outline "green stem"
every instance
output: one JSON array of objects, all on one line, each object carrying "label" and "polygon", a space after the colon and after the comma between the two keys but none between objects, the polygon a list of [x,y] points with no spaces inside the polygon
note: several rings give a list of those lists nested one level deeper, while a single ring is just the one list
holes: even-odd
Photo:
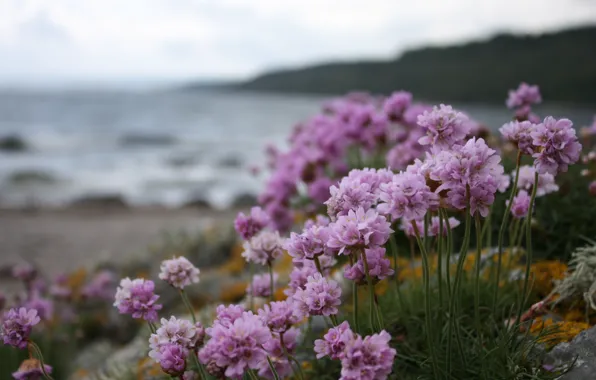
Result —
[{"label": "green stem", "polygon": [[[358,285],[356,281],[352,281],[352,295],[354,319],[354,330],[358,335],[360,330],[359,327],[358,305]],[[350,265],[353,266],[354,264],[354,259],[352,255],[349,256]]]},{"label": "green stem", "polygon": [[279,374],[277,372],[269,356],[267,356],[267,360],[270,368],[272,372],[274,379],[275,380],[280,380]]},{"label": "green stem", "polygon": [[314,261],[317,269],[322,276],[325,276],[322,269],[318,256],[314,256]]},{"label": "green stem", "polygon": [[520,321],[524,306],[528,289],[529,280],[531,267],[533,259],[532,238],[532,233],[531,222],[533,210],[534,201],[536,197],[539,175],[537,171],[535,175],[533,188],[527,215],[526,218],[526,264],[524,281],[522,293],[515,325]]},{"label": "green stem", "polygon": [[[374,286],[372,278],[369,272],[369,268],[368,264],[364,250],[363,249],[361,255],[364,267],[366,278],[368,283],[369,293],[370,312],[369,319],[370,324],[373,331],[378,332],[382,329],[382,325],[380,323],[378,306],[375,301]],[[374,322],[375,318],[379,324],[377,328]]]},{"label": "green stem", "polygon": [[[252,380],[259,380],[259,378],[254,372],[252,369],[248,369],[247,372],[249,376]],[[269,363],[271,364],[271,363],[268,356],[267,358]]]},{"label": "green stem", "polygon": [[156,329],[155,325],[151,322],[148,321],[148,325],[151,332],[151,333],[155,334],[157,329]]},{"label": "green stem", "polygon": [[200,377],[202,380],[206,380],[208,379],[202,364],[200,362],[197,355],[197,352],[193,351],[191,351],[191,354],[193,358],[193,360],[195,364],[196,365],[200,375]]},{"label": "green stem", "polygon": [[505,231],[509,217],[514,197],[517,190],[520,168],[521,162],[522,152],[518,151],[516,163],[516,172],[512,189],[510,194],[508,203],[506,207],[505,213],[499,230],[498,241],[498,258],[494,289],[493,296],[493,315],[497,314],[496,313],[496,309],[498,301],[498,296],[500,279],[501,273],[502,261],[503,247],[503,243]]},{"label": "green stem", "polygon": [[447,291],[448,297],[450,300],[451,296],[451,257],[453,245],[452,238],[452,233],[447,212],[446,210],[440,208],[439,212],[442,214],[444,222],[446,226],[447,232],[447,253],[445,261],[446,269],[446,275]]},{"label": "green stem", "polygon": [[179,289],[180,294],[183,300],[183,302],[188,310],[190,314],[194,324],[198,323],[195,315],[194,310],[190,302],[186,293],[183,289]]},{"label": "green stem", "polygon": [[338,325],[338,323],[336,315],[333,315],[333,314],[329,316],[330,321],[331,319],[332,325],[333,327],[334,325],[334,327]]},{"label": "green stem", "polygon": [[420,250],[423,262],[423,279],[425,290],[425,315],[427,339],[427,343],[429,347],[431,364],[433,368],[434,379],[440,379],[437,363],[433,338],[433,329],[431,317],[431,302],[429,265],[428,254],[424,245],[420,238],[420,234],[416,222],[412,221],[412,226],[414,230],[416,239]]},{"label": "green stem", "polygon": [[274,298],[274,280],[273,271],[271,263],[269,263],[268,268],[269,268],[270,284],[270,302],[273,302]]},{"label": "green stem", "polygon": [[480,313],[480,278],[482,243],[482,237],[480,217],[478,210],[475,214],[476,246],[477,245],[475,272],[475,277],[474,310],[476,326],[477,331],[479,339],[482,340],[481,328]]},{"label": "green stem", "polygon": [[251,261],[251,263],[249,263],[250,281],[250,293],[249,297],[250,301],[250,311],[253,311],[254,309],[254,291],[253,287],[254,273],[254,266]]},{"label": "green stem", "polygon": [[443,247],[443,227],[444,229],[443,218],[441,217],[441,213],[439,210],[439,232],[437,236],[438,241],[437,260],[438,260],[437,267],[437,276],[439,296],[439,304],[442,310],[443,302],[443,282],[442,278],[443,264],[443,257],[442,253]]},{"label": "green stem", "polygon": [[42,372],[42,373],[47,380],[53,380],[53,379],[47,372],[45,368],[45,364],[44,362],[43,355],[39,347],[34,342],[30,340],[31,341],[28,341],[29,345],[33,348],[40,363],[40,368]]},{"label": "green stem", "polygon": [[[447,374],[451,375],[451,359],[452,337],[453,329],[456,323],[455,310],[455,306],[457,302],[457,298],[466,256],[470,241],[471,219],[470,210],[468,206],[464,211],[466,216],[464,239],[460,251],[455,275],[453,288],[451,293],[451,297],[449,305],[449,319],[447,335]],[[466,363],[466,358],[463,349],[459,328],[457,328],[455,332],[456,337],[461,359]]]},{"label": "green stem", "polygon": [[298,376],[300,380],[304,380],[304,375],[300,364],[295,357],[288,352],[284,342],[283,335],[283,333],[280,333],[280,344],[283,351],[287,358],[295,364],[297,368]]}]

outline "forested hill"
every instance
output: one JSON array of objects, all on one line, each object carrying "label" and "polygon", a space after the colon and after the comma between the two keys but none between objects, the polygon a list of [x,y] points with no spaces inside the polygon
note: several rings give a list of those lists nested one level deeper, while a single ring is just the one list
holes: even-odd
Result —
[{"label": "forested hill", "polygon": [[397,89],[406,89],[413,92],[417,97],[430,100],[503,102],[508,89],[515,87],[522,81],[534,84],[539,84],[544,98],[550,101],[563,101],[596,104],[596,26],[573,29],[537,36],[499,35],[489,40],[448,47],[430,47],[407,51],[395,60],[376,61],[332,62],[298,69],[282,70],[263,74],[249,81],[236,85],[241,89],[262,91],[339,94],[356,90],[366,90],[378,93],[387,93]]}]

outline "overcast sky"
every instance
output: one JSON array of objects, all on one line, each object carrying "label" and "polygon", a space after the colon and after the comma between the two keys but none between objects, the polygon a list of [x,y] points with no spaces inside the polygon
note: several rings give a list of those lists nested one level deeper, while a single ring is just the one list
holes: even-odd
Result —
[{"label": "overcast sky", "polygon": [[250,76],[270,68],[293,66],[324,60],[392,56],[410,47],[428,44],[444,44],[484,37],[501,30],[535,33],[596,21],[596,0],[262,0],[0,0],[0,84],[35,84],[88,81],[182,80],[188,78],[234,78]]}]

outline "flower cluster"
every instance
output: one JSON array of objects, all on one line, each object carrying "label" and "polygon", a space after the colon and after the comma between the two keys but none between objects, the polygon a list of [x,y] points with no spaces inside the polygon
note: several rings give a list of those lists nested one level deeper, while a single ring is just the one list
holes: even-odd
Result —
[{"label": "flower cluster", "polygon": [[[525,190],[530,193],[534,187],[536,169],[532,166],[524,165],[519,168],[519,177],[517,185],[517,188],[521,190]],[[558,191],[560,187],[556,184],[554,175],[548,173],[538,174],[538,182],[536,196],[539,197]],[[515,179],[515,170],[512,173],[512,178]]]},{"label": "flower cluster", "polygon": [[141,318],[146,320],[152,322],[157,320],[157,311],[161,309],[162,305],[156,303],[159,298],[154,292],[154,284],[152,280],[123,278],[116,292],[114,306],[117,307],[121,314],[129,314],[134,318]]},{"label": "flower cluster", "polygon": [[271,265],[271,263],[283,253],[283,241],[279,234],[277,231],[273,232],[266,230],[264,230],[252,238],[248,241],[244,242],[244,251],[242,255],[246,260],[248,262],[252,262],[264,265]]},{"label": "flower cluster", "polygon": [[4,313],[1,335],[3,339],[3,343],[17,348],[23,349],[27,347],[28,341],[33,327],[41,321],[35,309],[29,309],[22,307],[18,309],[10,309],[8,312]]},{"label": "flower cluster", "polygon": [[506,104],[508,108],[516,110],[516,118],[519,120],[535,119],[535,115],[531,114],[531,107],[532,105],[541,103],[542,99],[538,86],[534,85],[529,85],[523,81],[516,90],[510,90],[509,95],[506,101]]},{"label": "flower cluster", "polygon": [[[41,367],[42,365],[40,361],[36,359],[25,359],[21,364],[16,372],[12,373],[13,378],[16,380],[41,380],[45,377]],[[53,369],[50,365],[44,364],[43,366],[46,374],[52,374]]]},{"label": "flower cluster", "polygon": [[385,379],[391,372],[394,358],[396,354],[396,349],[390,348],[389,343],[391,336],[384,330],[377,334],[370,335],[363,338],[359,335],[352,332],[346,321],[340,325],[329,330],[322,340],[320,339],[315,341],[315,350],[318,359],[328,355],[331,359],[340,360],[342,365],[340,380],[352,380],[361,379],[366,380]]},{"label": "flower cluster", "polygon": [[350,210],[347,215],[340,215],[336,221],[329,225],[330,231],[329,238],[327,244],[331,249],[337,249],[339,254],[350,254],[368,247],[374,247],[384,245],[388,240],[391,232],[390,223],[374,209],[367,209],[359,208],[356,210]]},{"label": "flower cluster", "polygon": [[[248,286],[246,290],[248,294],[254,297],[270,297],[272,293],[271,284],[271,279],[269,274],[263,273],[254,276],[252,282]],[[279,278],[278,274],[274,272],[273,277],[273,282],[274,288]]]},{"label": "flower cluster", "polygon": [[402,172],[393,176],[391,182],[382,184],[379,198],[381,202],[377,208],[380,213],[391,216],[395,220],[402,218],[410,220],[422,219],[428,210],[432,210],[437,208],[439,203],[439,198],[429,187],[426,183],[425,177],[417,173],[406,172]]},{"label": "flower cluster", "polygon": [[165,343],[167,344],[160,345],[156,348],[151,350],[148,355],[157,362],[165,373],[172,376],[180,376],[186,369],[186,359],[188,355],[188,350],[180,345],[171,343]]},{"label": "flower cluster", "polygon": [[[285,352],[293,356],[298,344],[298,339],[300,332],[298,328],[293,327],[283,333],[283,348],[282,345],[282,333],[273,333],[272,336],[263,346],[267,354],[271,360],[278,375],[282,378],[288,378],[292,373],[292,367]],[[266,360],[259,364],[259,376],[269,379],[274,379],[274,376]]]},{"label": "flower cluster", "polygon": [[288,300],[272,302],[263,306],[263,308],[258,311],[258,315],[270,330],[275,333],[284,333],[301,319],[295,314],[291,299]]},{"label": "flower cluster", "polygon": [[424,129],[425,135],[418,140],[421,145],[432,145],[441,148],[448,148],[455,144],[459,144],[463,141],[470,131],[470,127],[469,118],[464,114],[455,110],[450,106],[442,104],[438,107],[433,107],[432,111],[427,111],[418,116],[417,124]]},{"label": "flower cluster", "polygon": [[292,297],[296,311],[301,316],[307,316],[322,315],[327,316],[337,314],[339,305],[341,304],[340,295],[341,297],[341,289],[335,281],[326,279],[320,273],[316,273],[309,277],[304,289],[300,288],[296,289]]},{"label": "flower cluster", "polygon": [[540,174],[550,174],[555,175],[561,171],[566,172],[569,165],[578,161],[581,151],[581,145],[578,141],[575,130],[571,121],[567,119],[556,119],[548,115],[541,123],[536,124],[528,121],[520,122],[512,122],[503,126],[500,130],[504,138],[515,144],[521,153],[531,155],[534,159],[534,166]]},{"label": "flower cluster", "polygon": [[[439,217],[435,216],[431,218],[431,222],[426,235],[430,237],[435,236],[446,236],[449,230],[453,229],[460,225],[460,221],[453,217],[449,217],[446,224],[443,220],[443,230],[440,234],[441,227],[441,223]],[[415,231],[413,225],[411,221],[402,220],[400,227],[408,237],[415,237]],[[416,226],[420,234],[423,235],[425,230],[424,221],[422,220],[415,220]]]},{"label": "flower cluster", "polygon": [[250,312],[243,312],[241,316],[226,324],[217,323],[205,330],[210,339],[199,352],[199,358],[202,363],[207,366],[207,370],[215,376],[213,372],[222,373],[227,377],[241,377],[247,369],[259,369],[263,362],[266,362],[266,353],[263,347],[271,338],[271,333],[259,317]]},{"label": "flower cluster", "polygon": [[270,218],[268,214],[259,207],[253,207],[248,217],[242,212],[240,212],[234,222],[234,226],[238,234],[245,240],[249,240],[265,228],[270,224]]},{"label": "flower cluster", "polygon": [[189,260],[181,256],[168,260],[164,260],[161,264],[159,278],[165,281],[172,286],[178,289],[182,289],[187,286],[199,282],[199,276],[200,270],[193,265]]}]

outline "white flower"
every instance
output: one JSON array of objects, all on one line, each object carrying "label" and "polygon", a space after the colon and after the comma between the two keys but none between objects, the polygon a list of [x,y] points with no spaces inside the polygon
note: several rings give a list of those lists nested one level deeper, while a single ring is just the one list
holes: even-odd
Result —
[{"label": "white flower", "polygon": [[184,257],[181,256],[170,260],[166,260],[161,263],[159,278],[165,281],[175,288],[182,289],[187,286],[199,282],[199,276],[200,270]]}]

